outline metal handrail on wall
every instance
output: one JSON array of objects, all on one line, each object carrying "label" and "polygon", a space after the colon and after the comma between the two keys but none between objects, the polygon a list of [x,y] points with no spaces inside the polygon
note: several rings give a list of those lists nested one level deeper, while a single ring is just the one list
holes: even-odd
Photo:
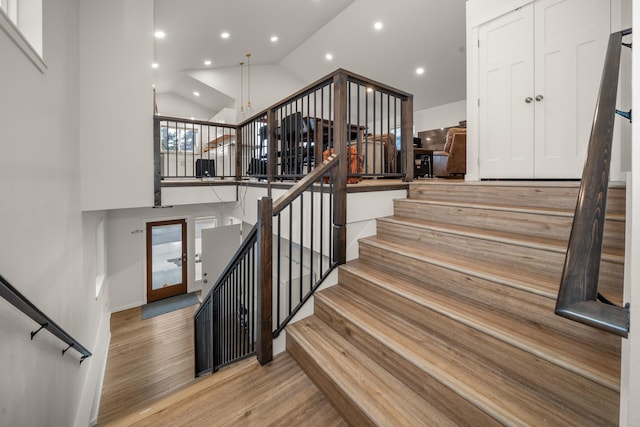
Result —
[{"label": "metal handrail on wall", "polygon": [[622,37],[631,33],[631,29],[610,34],[609,41],[588,149],[587,158],[583,172],[579,193],[555,310],[556,314],[624,337],[628,336],[630,315],[629,305],[622,307],[611,304],[598,293],[598,281],[602,249],[614,123],[616,112],[616,102],[622,41]]},{"label": "metal handrail on wall", "polygon": [[71,347],[81,354],[80,364],[93,354],[73,338],[25,297],[7,281],[4,277],[0,276],[0,296],[6,300],[23,313],[40,325],[39,329],[30,333],[32,340],[39,331],[45,329],[68,345],[62,352],[63,356]]}]

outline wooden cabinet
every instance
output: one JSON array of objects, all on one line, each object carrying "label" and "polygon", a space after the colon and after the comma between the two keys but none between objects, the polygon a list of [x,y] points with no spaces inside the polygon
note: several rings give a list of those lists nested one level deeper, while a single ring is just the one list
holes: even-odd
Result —
[{"label": "wooden cabinet", "polygon": [[610,0],[540,0],[527,4],[478,27],[478,130],[479,178],[579,178],[582,172],[610,28]]}]

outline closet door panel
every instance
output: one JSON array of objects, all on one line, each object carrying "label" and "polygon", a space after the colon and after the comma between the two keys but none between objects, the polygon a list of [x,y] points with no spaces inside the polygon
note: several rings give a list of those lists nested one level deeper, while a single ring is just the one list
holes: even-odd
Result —
[{"label": "closet door panel", "polygon": [[479,172],[481,178],[530,178],[533,174],[533,114],[534,108],[533,97],[533,6],[528,5],[492,21],[479,28],[479,97],[479,110],[480,118],[479,135],[480,165]]},{"label": "closet door panel", "polygon": [[535,178],[581,178],[595,106],[610,27],[610,0],[540,0],[535,3],[535,149]]}]

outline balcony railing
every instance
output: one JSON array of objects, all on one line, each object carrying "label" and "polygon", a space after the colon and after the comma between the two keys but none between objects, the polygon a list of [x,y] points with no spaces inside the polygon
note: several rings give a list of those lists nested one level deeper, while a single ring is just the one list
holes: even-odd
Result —
[{"label": "balcony railing", "polygon": [[255,179],[268,181],[299,180],[322,162],[324,156],[336,151],[337,138],[345,138],[348,161],[343,164],[347,171],[349,182],[355,182],[365,177],[413,179],[413,144],[412,95],[344,70],[340,69],[237,125],[233,125],[159,116],[154,117],[154,136],[156,205],[160,204],[160,191],[163,180],[200,179]]}]

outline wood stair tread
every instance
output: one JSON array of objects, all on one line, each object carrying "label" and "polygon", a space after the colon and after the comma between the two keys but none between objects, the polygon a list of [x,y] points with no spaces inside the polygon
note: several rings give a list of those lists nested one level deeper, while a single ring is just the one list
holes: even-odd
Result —
[{"label": "wood stair tread", "polygon": [[547,396],[526,387],[510,377],[508,373],[491,367],[480,357],[453,347],[436,335],[423,330],[398,316],[381,311],[374,303],[367,301],[342,286],[336,286],[321,292],[317,297],[325,304],[330,305],[336,313],[349,313],[348,321],[389,348],[385,351],[392,351],[398,353],[419,371],[432,377],[437,381],[446,385],[468,401],[490,414],[502,424],[511,425],[536,425],[542,419],[552,419],[562,425],[601,425],[602,419],[596,422],[589,416],[559,404],[555,400],[553,396]]},{"label": "wood stair tread", "polygon": [[619,391],[619,366],[611,364],[612,354],[587,346],[583,342],[564,336],[552,336],[524,323],[517,323],[517,328],[510,328],[506,325],[513,324],[513,319],[497,310],[490,310],[485,306],[478,306],[431,289],[413,279],[385,271],[371,264],[356,260],[341,267],[350,270],[359,276],[377,285],[396,293],[424,307],[438,312],[490,335],[502,341],[509,343],[585,377],[615,391]]},{"label": "wood stair tread", "polygon": [[[321,370],[349,399],[357,405],[357,410],[371,420],[371,425],[413,425],[417,423],[426,425],[451,426],[456,425],[428,402],[414,393],[404,384],[378,365],[365,354],[349,342],[315,315],[297,322],[287,327],[287,347],[294,358],[300,357],[300,353],[293,347],[299,346],[305,356],[313,360],[314,367],[310,368],[306,363],[305,370]],[[349,421],[349,414],[342,415]],[[330,399],[339,397],[328,395]]]},{"label": "wood stair tread", "polygon": [[[494,211],[500,211],[522,213],[530,213],[538,215],[559,216],[572,218],[576,209],[568,209],[547,207],[527,206],[517,206],[502,204],[489,204],[477,202],[450,201],[419,199],[400,199],[396,202],[408,203],[429,206],[444,206],[479,209]],[[607,212],[606,219],[614,221],[625,221],[625,214],[616,212]]]},{"label": "wood stair tread", "polygon": [[464,272],[471,275],[485,278],[509,286],[532,292],[554,300],[557,296],[558,284],[541,274],[536,277],[520,273],[512,268],[502,268],[494,264],[488,267],[483,262],[447,253],[442,251],[428,248],[413,248],[400,243],[388,241],[377,236],[371,236],[360,240],[360,244],[370,245],[399,254],[418,261],[441,266],[446,268]]},{"label": "wood stair tread", "polygon": [[[532,274],[532,263],[528,269],[522,268],[515,269],[513,262],[504,262],[494,259],[489,262],[482,258],[482,252],[476,257],[472,257],[463,251],[455,252],[451,249],[445,249],[438,245],[424,245],[408,244],[406,240],[388,238],[384,236],[376,235],[360,239],[360,246],[368,245],[425,263],[441,266],[452,270],[464,272],[472,276],[485,278],[509,286],[536,293],[556,300],[560,279],[560,264],[556,264],[555,268],[548,272],[546,268],[541,268]],[[609,281],[601,281],[603,294],[616,303],[622,304],[621,283]],[[617,268],[621,274],[622,264],[614,263],[608,264]]]},{"label": "wood stair tread", "polygon": [[[404,225],[420,229],[435,230],[452,234],[472,237],[480,239],[488,240],[520,246],[541,249],[562,254],[566,253],[567,245],[566,241],[535,236],[526,235],[510,232],[492,230],[455,224],[447,224],[439,222],[435,222],[424,219],[418,219],[392,216],[377,219],[380,221]],[[604,247],[601,259],[620,264],[624,263],[624,249]]]}]

